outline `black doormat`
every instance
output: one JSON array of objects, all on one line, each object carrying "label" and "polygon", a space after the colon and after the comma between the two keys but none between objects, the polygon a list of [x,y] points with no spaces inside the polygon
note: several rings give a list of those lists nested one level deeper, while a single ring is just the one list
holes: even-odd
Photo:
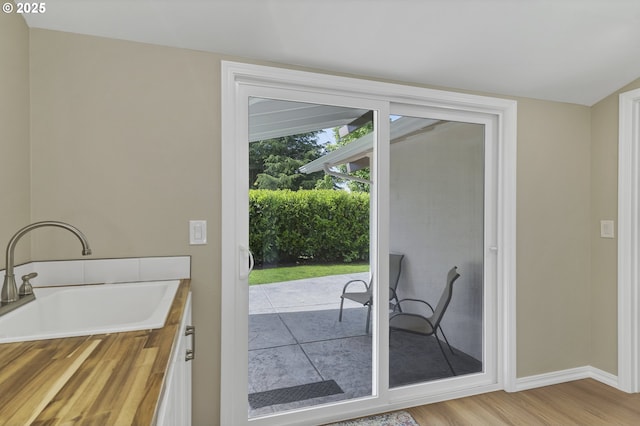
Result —
[{"label": "black doormat", "polygon": [[281,404],[304,400],[319,397],[337,394],[344,393],[338,384],[333,380],[324,381],[288,387],[253,393],[248,395],[249,405],[254,409],[272,405]]}]

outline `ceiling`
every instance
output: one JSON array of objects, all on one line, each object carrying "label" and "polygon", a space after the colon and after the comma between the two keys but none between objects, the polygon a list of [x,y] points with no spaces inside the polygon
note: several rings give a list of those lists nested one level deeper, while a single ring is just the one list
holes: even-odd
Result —
[{"label": "ceiling", "polygon": [[24,15],[31,28],[42,28],[207,51],[331,71],[412,83],[591,105],[640,76],[640,0],[47,0],[45,13]]}]

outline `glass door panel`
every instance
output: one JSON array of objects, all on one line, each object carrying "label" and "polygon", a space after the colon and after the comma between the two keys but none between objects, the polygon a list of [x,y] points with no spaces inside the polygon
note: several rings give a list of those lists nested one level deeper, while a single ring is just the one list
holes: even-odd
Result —
[{"label": "glass door panel", "polygon": [[[404,255],[395,292],[390,291],[389,378],[390,388],[482,372],[484,348],[483,335],[484,325],[484,170],[485,160],[484,145],[485,125],[406,116],[393,116],[391,124],[390,169],[390,252]],[[390,285],[395,285],[394,270],[392,262]]]},{"label": "glass door panel", "polygon": [[255,266],[249,277],[248,384],[248,417],[253,418],[294,409],[372,395],[372,296],[370,265],[370,167],[373,148],[374,113],[370,110],[254,97],[249,102],[249,244]]}]

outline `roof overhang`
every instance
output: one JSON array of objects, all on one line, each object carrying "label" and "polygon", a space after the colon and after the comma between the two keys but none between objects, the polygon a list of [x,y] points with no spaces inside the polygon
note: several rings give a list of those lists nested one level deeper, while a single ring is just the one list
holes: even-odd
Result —
[{"label": "roof overhang", "polygon": [[364,109],[350,108],[337,106],[316,104],[273,99],[251,97],[249,101],[249,142],[300,134],[352,124],[370,111]]},{"label": "roof overhang", "polygon": [[[312,173],[343,164],[348,164],[352,163],[361,168],[363,164],[363,159],[370,157],[373,150],[374,133],[370,133],[317,159],[299,168],[299,171],[307,174]],[[390,139],[392,144],[405,139],[415,134],[420,133],[432,127],[440,122],[440,120],[410,117],[400,117],[391,122]]]}]

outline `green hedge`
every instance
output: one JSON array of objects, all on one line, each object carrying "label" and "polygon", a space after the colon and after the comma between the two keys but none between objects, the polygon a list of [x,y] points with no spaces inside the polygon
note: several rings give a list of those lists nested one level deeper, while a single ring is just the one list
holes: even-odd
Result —
[{"label": "green hedge", "polygon": [[317,263],[336,262],[351,262],[369,259],[369,194],[330,190],[301,190],[297,191],[281,190],[249,190],[249,238],[250,248],[258,265],[289,264],[299,262]]}]

